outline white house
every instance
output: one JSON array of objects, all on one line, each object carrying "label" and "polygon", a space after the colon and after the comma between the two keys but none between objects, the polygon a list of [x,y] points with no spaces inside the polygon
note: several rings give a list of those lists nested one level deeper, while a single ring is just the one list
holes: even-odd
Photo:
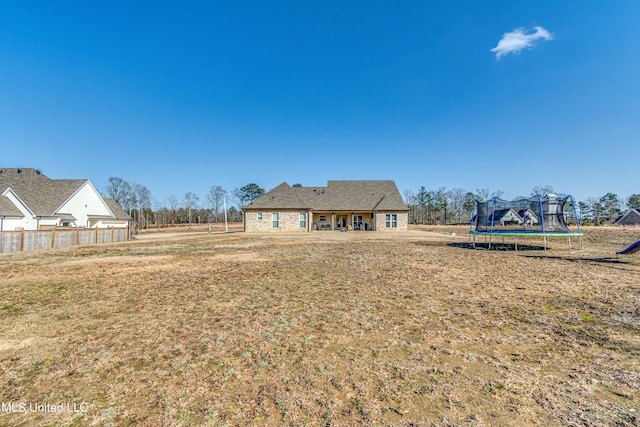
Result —
[{"label": "white house", "polygon": [[25,230],[36,230],[53,227],[114,228],[125,228],[129,226],[130,217],[114,200],[103,198],[88,179],[70,180],[54,180],[47,177],[38,170],[27,168],[2,168],[0,172],[0,231]]},{"label": "white house", "polygon": [[494,220],[494,224],[499,224],[503,226],[509,224],[516,224],[520,225],[524,222],[522,218],[514,209],[511,208],[507,209],[503,209],[495,210],[493,216]]},{"label": "white house", "polygon": [[524,220],[526,220],[526,224],[529,225],[535,225],[539,224],[539,220],[537,215],[530,209],[522,209],[518,211],[518,215]]}]

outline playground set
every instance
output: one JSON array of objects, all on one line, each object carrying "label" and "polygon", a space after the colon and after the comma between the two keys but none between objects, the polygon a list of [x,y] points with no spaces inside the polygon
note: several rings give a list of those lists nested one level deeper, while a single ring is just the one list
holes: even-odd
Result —
[{"label": "playground set", "polygon": [[640,241],[636,241],[636,242],[632,244],[628,247],[621,251],[617,252],[616,253],[617,256],[624,255],[622,256],[627,256],[635,253],[639,251],[640,251]]}]

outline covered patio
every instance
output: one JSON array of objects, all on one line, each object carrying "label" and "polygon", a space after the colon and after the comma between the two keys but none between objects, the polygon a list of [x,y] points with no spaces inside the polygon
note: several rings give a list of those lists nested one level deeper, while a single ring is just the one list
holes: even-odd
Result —
[{"label": "covered patio", "polygon": [[369,211],[350,212],[344,211],[339,211],[335,212],[313,212],[312,217],[312,230],[320,230],[329,231],[333,230],[344,231],[349,231],[353,230],[360,231],[371,231],[375,230],[375,226],[374,213]]}]

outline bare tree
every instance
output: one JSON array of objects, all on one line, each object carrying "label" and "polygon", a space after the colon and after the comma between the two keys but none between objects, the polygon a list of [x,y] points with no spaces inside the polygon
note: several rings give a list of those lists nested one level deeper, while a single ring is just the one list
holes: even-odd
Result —
[{"label": "bare tree", "polygon": [[105,186],[103,191],[103,195],[109,198],[113,199],[119,204],[124,207],[124,206],[130,197],[131,189],[130,184],[126,181],[119,177],[110,177],[107,184]]},{"label": "bare tree", "polygon": [[156,199],[154,202],[154,218],[156,226],[164,227],[168,225],[171,221],[172,217],[171,211],[167,207],[167,201],[162,202],[162,201]]},{"label": "bare tree", "polygon": [[218,217],[220,210],[221,205],[222,207],[224,197],[226,196],[227,192],[222,186],[217,185],[211,187],[208,194],[206,196],[207,201],[213,210],[214,214],[215,221],[218,222]]},{"label": "bare tree", "polygon": [[168,206],[170,212],[171,218],[171,222],[175,225],[177,218],[177,214],[179,206],[178,198],[174,195],[172,194],[167,197],[166,202]]},{"label": "bare tree", "polygon": [[542,196],[549,194],[553,194],[554,190],[552,186],[547,184],[548,185],[540,186],[534,186],[531,191],[531,196],[541,195]]},{"label": "bare tree", "polygon": [[145,209],[150,210],[151,208],[151,193],[149,189],[143,185],[132,181],[131,186],[131,190],[133,205],[137,207],[137,219],[138,225],[141,229],[145,224],[145,216],[144,211]]},{"label": "bare tree", "polygon": [[493,192],[492,192],[490,197],[491,199],[495,198],[500,199],[503,197],[504,193],[502,190],[497,190]]},{"label": "bare tree", "polygon": [[488,201],[490,192],[489,193],[489,189],[485,188],[481,188],[483,189],[476,189],[475,195],[476,199],[480,202],[484,202]]},{"label": "bare tree", "polygon": [[600,225],[601,220],[603,212],[603,208],[600,198],[590,197],[584,200],[584,205],[587,209],[587,213],[591,218],[595,225]]},{"label": "bare tree", "polygon": [[195,194],[191,192],[187,192],[184,196],[185,208],[188,209],[188,214],[189,228],[193,227],[192,226],[192,210],[196,208],[199,201],[199,197]]},{"label": "bare tree", "polygon": [[406,189],[403,193],[405,203],[409,209],[410,211],[410,217],[409,219],[410,223],[417,223],[415,208],[416,201],[416,197],[412,190],[408,189]]},{"label": "bare tree", "polygon": [[455,188],[448,191],[447,195],[449,202],[450,211],[453,212],[455,222],[458,223],[462,222],[465,216],[465,212],[466,190],[462,188]]},{"label": "bare tree", "polygon": [[419,214],[420,218],[420,223],[424,225],[427,221],[426,215],[429,211],[433,203],[433,197],[432,192],[427,190],[425,186],[421,186],[418,191],[415,197],[416,202],[420,210]]}]

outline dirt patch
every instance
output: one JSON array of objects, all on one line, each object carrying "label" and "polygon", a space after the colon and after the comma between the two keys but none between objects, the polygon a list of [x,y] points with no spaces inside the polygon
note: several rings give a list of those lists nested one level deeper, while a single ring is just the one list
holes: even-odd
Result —
[{"label": "dirt patch", "polygon": [[15,351],[31,345],[36,340],[33,338],[27,338],[23,340],[4,340],[0,339],[0,352],[11,350]]},{"label": "dirt patch", "polygon": [[253,262],[265,262],[269,261],[269,258],[259,256],[254,253],[246,252],[238,252],[240,253],[224,254],[215,255],[209,258],[210,261],[215,262],[221,261],[224,262],[238,262],[242,263]]}]

